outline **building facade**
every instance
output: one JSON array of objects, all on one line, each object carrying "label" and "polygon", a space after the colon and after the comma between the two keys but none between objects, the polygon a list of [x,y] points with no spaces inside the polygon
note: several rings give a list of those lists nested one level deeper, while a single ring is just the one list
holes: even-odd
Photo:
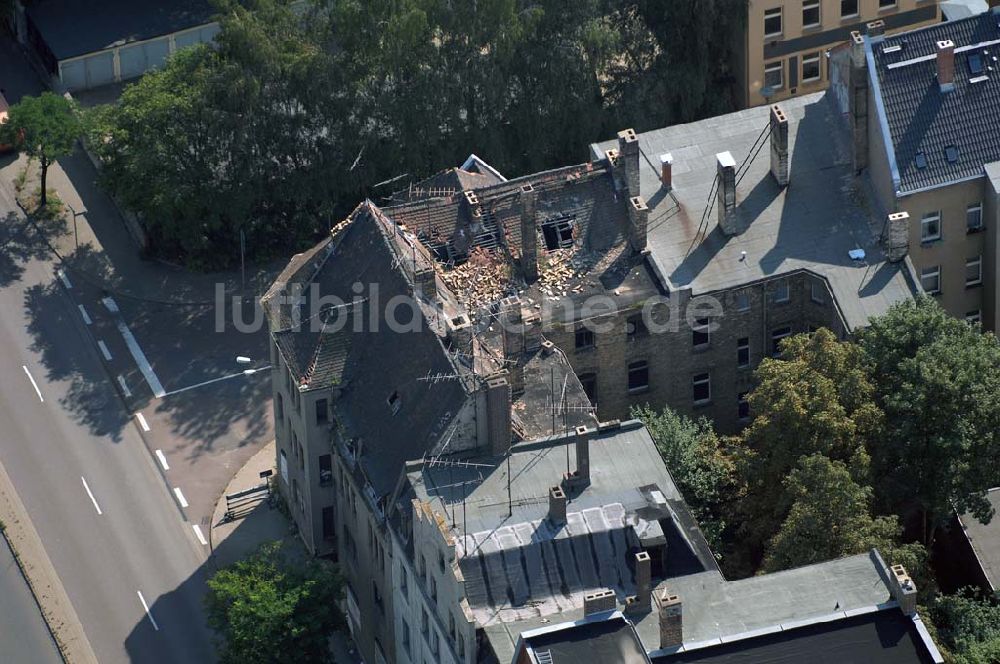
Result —
[{"label": "building facade", "polygon": [[937,0],[749,0],[743,57],[738,66],[740,81],[738,97],[743,106],[752,106],[779,101],[798,95],[812,93],[826,88],[829,82],[827,50],[849,40],[851,32],[859,30],[868,22],[882,19],[889,31],[900,31],[931,24],[941,20]]}]

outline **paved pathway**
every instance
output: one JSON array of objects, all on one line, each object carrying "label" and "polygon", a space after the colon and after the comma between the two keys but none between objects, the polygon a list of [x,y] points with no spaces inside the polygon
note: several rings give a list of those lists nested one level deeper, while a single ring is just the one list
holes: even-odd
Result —
[{"label": "paved pathway", "polygon": [[23,664],[59,664],[63,661],[43,619],[37,604],[5,539],[0,536],[0,614],[3,618],[0,622],[0,650],[5,661],[16,662]]}]

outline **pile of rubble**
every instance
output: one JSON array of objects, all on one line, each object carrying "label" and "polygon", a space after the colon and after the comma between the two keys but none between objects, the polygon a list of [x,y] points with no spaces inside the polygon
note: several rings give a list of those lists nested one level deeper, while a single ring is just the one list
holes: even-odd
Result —
[{"label": "pile of rubble", "polygon": [[462,300],[470,311],[475,311],[500,299],[509,293],[512,287],[512,268],[501,252],[474,247],[470,253],[467,261],[449,270],[442,271],[441,276],[449,290]]},{"label": "pile of rubble", "polygon": [[592,272],[594,267],[602,259],[601,255],[583,250],[569,249],[561,249],[548,253],[544,262],[540,263],[538,287],[545,296],[552,297],[559,297],[574,293],[582,292],[588,284],[582,279]]}]

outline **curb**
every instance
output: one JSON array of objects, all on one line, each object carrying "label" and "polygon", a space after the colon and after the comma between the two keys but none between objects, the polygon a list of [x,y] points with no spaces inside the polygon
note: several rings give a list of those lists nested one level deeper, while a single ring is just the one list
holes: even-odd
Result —
[{"label": "curb", "polygon": [[0,516],[6,527],[3,534],[32,593],[50,633],[64,661],[70,664],[97,664],[98,662],[80,621],[42,544],[41,539],[30,520],[26,509],[18,496],[4,467],[0,462]]}]

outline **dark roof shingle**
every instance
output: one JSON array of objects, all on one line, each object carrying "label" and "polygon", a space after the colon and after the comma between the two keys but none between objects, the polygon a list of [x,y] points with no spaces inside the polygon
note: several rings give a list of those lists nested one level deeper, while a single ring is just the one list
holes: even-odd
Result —
[{"label": "dark roof shingle", "polygon": [[[870,42],[885,120],[888,125],[899,181],[898,190],[905,193],[981,175],[985,164],[1000,160],[1000,28],[1000,7],[990,12],[962,20],[948,22],[889,37],[880,42]],[[942,93],[937,79],[936,42],[950,39],[955,45],[953,90]],[[977,55],[983,66],[982,76],[973,74],[968,60]],[[957,159],[949,160],[946,151],[951,145],[957,149]]]}]

